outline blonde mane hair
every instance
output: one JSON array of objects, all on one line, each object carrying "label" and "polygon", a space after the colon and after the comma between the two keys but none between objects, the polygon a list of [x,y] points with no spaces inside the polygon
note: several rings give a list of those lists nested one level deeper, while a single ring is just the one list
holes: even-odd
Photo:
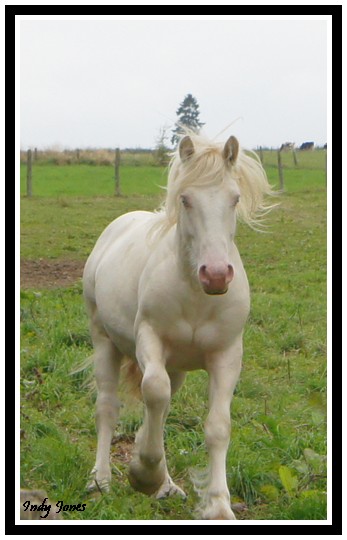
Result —
[{"label": "blonde mane hair", "polygon": [[228,170],[223,155],[224,143],[212,141],[200,134],[195,133],[186,129],[183,136],[189,135],[195,150],[183,164],[179,151],[179,143],[176,151],[171,154],[172,158],[169,165],[168,180],[166,190],[166,199],[157,213],[158,218],[150,233],[157,231],[164,234],[177,223],[179,208],[179,196],[188,186],[201,186],[222,183],[232,179],[238,184],[241,196],[237,208],[238,219],[254,229],[261,230],[263,216],[271,210],[276,204],[266,206],[265,199],[275,194],[268,182],[266,174],[256,153],[252,151],[245,151],[240,148],[236,160]]}]

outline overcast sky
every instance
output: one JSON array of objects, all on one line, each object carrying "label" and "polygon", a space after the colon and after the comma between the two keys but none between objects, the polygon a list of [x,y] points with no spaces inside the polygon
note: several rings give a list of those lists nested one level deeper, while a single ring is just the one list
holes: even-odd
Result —
[{"label": "overcast sky", "polygon": [[224,140],[233,133],[244,147],[271,146],[276,147],[283,142],[292,141],[299,145],[304,141],[313,141],[320,146],[326,142],[327,82],[327,46],[326,21],[312,20],[234,20],[216,21],[164,20],[58,21],[29,21],[21,21],[20,44],[21,148],[58,146],[62,148],[107,147],[154,147],[161,127],[167,126],[170,138],[178,107],[188,93],[192,93],[200,105],[200,120],[205,123],[204,132],[212,138],[234,121],[233,125],[218,139]]}]

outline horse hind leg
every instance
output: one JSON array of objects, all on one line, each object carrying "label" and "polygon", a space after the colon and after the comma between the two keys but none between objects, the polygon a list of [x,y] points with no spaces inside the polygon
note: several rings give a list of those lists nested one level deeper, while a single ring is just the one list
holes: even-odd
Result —
[{"label": "horse hind leg", "polygon": [[96,490],[109,491],[111,479],[110,456],[110,448],[113,435],[118,421],[120,404],[117,396],[120,368],[122,356],[105,332],[101,325],[97,321],[97,317],[93,314],[91,326],[93,343],[95,351],[94,354],[94,366],[97,389],[96,412],[97,446],[97,451],[95,464],[90,474],[90,479],[87,486],[88,491]]}]

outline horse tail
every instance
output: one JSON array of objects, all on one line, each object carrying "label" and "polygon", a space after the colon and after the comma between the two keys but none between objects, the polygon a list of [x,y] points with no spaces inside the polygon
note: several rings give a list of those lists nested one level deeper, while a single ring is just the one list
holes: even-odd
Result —
[{"label": "horse tail", "polygon": [[92,368],[94,359],[94,355],[93,354],[88,357],[75,366],[74,369],[69,372],[69,375],[72,377],[76,376],[77,377],[81,377],[82,381],[81,382],[81,388],[87,391],[87,393],[91,395],[95,394],[96,390],[96,383],[93,370]]},{"label": "horse tail", "polygon": [[[124,397],[128,396],[140,400],[142,399],[141,389],[142,373],[137,363],[133,360],[127,357],[123,357],[121,365],[120,382],[120,389],[124,395]],[[95,394],[97,390],[93,367],[94,356],[91,355],[80,363],[70,372],[70,376],[75,376],[83,373],[82,378],[83,376],[82,388],[87,390],[88,393]]]},{"label": "horse tail", "polygon": [[143,375],[137,363],[133,360],[125,356],[122,361],[121,370],[121,386],[125,394],[131,394],[135,399],[141,400],[142,396],[141,391],[141,387],[142,379]]}]

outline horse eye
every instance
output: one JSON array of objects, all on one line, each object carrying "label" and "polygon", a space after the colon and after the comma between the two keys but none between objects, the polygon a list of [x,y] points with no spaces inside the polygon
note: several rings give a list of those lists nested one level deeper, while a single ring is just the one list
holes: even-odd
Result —
[{"label": "horse eye", "polygon": [[192,206],[190,201],[187,196],[183,195],[181,195],[181,199],[182,203],[185,208],[191,208]]},{"label": "horse eye", "polygon": [[233,198],[231,206],[234,207],[236,206],[240,199],[240,195],[237,195],[237,196]]}]

